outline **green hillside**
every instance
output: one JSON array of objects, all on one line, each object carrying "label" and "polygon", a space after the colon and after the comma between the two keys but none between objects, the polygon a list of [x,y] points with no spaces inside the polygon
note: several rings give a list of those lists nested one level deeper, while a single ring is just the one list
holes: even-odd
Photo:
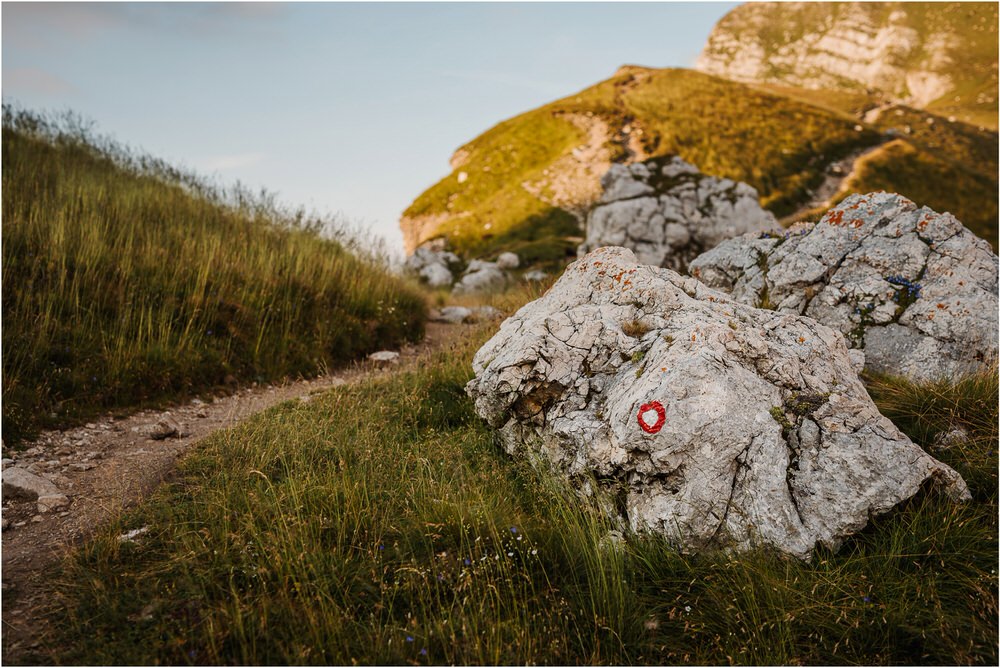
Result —
[{"label": "green hillside", "polygon": [[[690,70],[625,67],[613,77],[583,91],[498,124],[456,151],[458,163],[452,173],[419,196],[403,215],[402,226],[410,248],[437,237],[446,237],[455,250],[467,256],[490,256],[507,249],[517,252],[529,263],[555,266],[574,254],[581,230],[579,221],[545,186],[559,181],[559,171],[567,169],[567,156],[593,140],[580,126],[580,118],[593,118],[606,124],[605,149],[611,161],[629,161],[675,153],[709,174],[744,181],[757,188],[763,205],[780,217],[796,212],[822,180],[830,162],[895,137],[906,150],[882,152],[883,169],[871,171],[849,184],[858,190],[889,189],[940,210],[949,210],[978,233],[995,242],[997,213],[996,134],[935,116],[934,126],[926,124],[927,113],[900,108],[921,118],[901,119],[891,110],[872,124],[861,123],[854,114],[876,106],[873,100],[860,93],[846,95],[745,85]],[[892,166],[897,159],[907,167],[897,175]],[[911,134],[889,129],[912,124]]]},{"label": "green hillside", "polygon": [[[409,219],[424,217],[441,221],[423,228],[414,238],[417,244],[443,234],[460,253],[485,254],[503,249],[552,253],[537,259],[559,257],[555,250],[572,249],[572,242],[559,243],[562,237],[580,233],[577,222],[569,213],[527,192],[522,185],[525,180],[542,177],[542,173],[586,138],[565,116],[569,114],[591,114],[607,123],[612,130],[608,142],[612,159],[622,160],[627,157],[621,131],[628,125],[648,157],[677,153],[707,173],[748,181],[757,188],[766,205],[784,214],[806,197],[805,189],[819,181],[827,161],[879,140],[876,132],[855,132],[853,119],[690,70],[625,68],[619,74],[579,93],[505,121],[458,149],[469,157],[461,167],[417,198],[403,216]],[[469,174],[465,183],[458,182],[459,171]]]},{"label": "green hillside", "polygon": [[317,234],[320,223],[275,206],[268,196],[224,192],[152,158],[137,155],[86,132],[4,108],[2,158],[3,439],[10,444],[39,426],[62,425],[97,411],[161,401],[234,381],[249,382],[299,374],[309,375],[373,350],[420,338],[426,310],[420,293],[389,274],[381,262]]}]

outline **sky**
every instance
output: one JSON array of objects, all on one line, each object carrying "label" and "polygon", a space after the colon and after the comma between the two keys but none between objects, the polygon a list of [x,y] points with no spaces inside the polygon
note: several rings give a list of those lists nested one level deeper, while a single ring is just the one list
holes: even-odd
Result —
[{"label": "sky", "polygon": [[661,67],[691,67],[714,24],[738,3],[36,3],[2,2],[2,99],[35,111],[73,111],[94,122],[98,131],[153,155],[220,180],[273,191],[280,201],[324,214],[337,215],[384,238],[392,250],[403,252],[398,220],[403,210],[424,190],[449,173],[448,159],[455,149],[501,121],[609,78],[622,63]]}]

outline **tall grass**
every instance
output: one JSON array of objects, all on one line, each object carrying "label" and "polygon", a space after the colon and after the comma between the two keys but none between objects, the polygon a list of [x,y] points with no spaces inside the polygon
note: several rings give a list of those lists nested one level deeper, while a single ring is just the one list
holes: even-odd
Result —
[{"label": "tall grass", "polygon": [[43,425],[62,424],[95,411],[166,399],[221,384],[229,375],[245,382],[318,371],[378,348],[421,337],[426,309],[419,292],[389,274],[383,260],[322,220],[280,208],[270,195],[237,188],[228,190],[96,136],[72,117],[56,121],[5,106],[3,122],[3,270],[3,439],[9,444]]},{"label": "tall grass", "polygon": [[[464,395],[469,357],[490,332],[481,328],[411,373],[335,390],[309,403],[286,403],[233,430],[216,435],[184,463],[181,476],[148,503],[99,535],[64,567],[56,626],[62,634],[29,660],[71,663],[372,664],[991,664],[997,662],[997,481],[984,473],[996,465],[996,432],[971,432],[982,456],[950,458],[972,485],[976,500],[960,506],[932,495],[920,497],[876,521],[834,555],[822,550],[808,563],[770,553],[683,555],[649,535],[615,538],[615,524],[556,479],[503,453]],[[119,532],[148,525],[144,538],[121,543]],[[996,423],[996,401],[973,427]],[[903,425],[918,440],[926,434],[904,420]],[[996,378],[977,381],[996,394]]]}]

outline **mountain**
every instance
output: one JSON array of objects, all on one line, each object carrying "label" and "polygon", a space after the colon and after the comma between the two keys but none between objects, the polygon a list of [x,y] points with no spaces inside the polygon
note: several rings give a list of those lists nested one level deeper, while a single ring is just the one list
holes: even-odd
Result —
[{"label": "mountain", "polygon": [[813,216],[819,204],[828,205],[825,190],[837,201],[851,193],[883,189],[897,192],[940,211],[951,211],[975,232],[995,243],[997,226],[997,133],[905,105],[888,103],[881,96],[861,91],[813,90],[785,85],[738,83],[698,71],[624,66],[612,77],[577,93],[502,122],[458,149],[451,159],[452,172],[418,197],[404,213],[401,224],[408,252],[425,243],[444,238],[455,251],[467,257],[493,256],[506,249],[520,254],[523,264],[556,267],[575,255],[586,213],[600,196],[600,178],[611,164],[676,154],[706,174],[747,182],[759,191],[762,205],[786,221]]},{"label": "mountain", "polygon": [[408,250],[442,235],[461,253],[490,253],[502,248],[524,253],[536,259],[553,259],[576,246],[565,238],[579,235],[584,213],[600,195],[599,178],[613,162],[626,162],[675,153],[707,173],[750,183],[760,192],[764,205],[780,214],[791,212],[821,178],[827,162],[879,141],[879,133],[859,127],[851,117],[691,70],[646,68],[626,65],[612,77],[578,93],[503,122],[458,149],[452,159],[453,172],[419,196],[405,213],[401,223]]},{"label": "mountain", "polygon": [[737,7],[716,24],[695,66],[701,71],[741,82],[782,84],[805,88],[870,93],[885,101],[900,103],[995,129],[997,125],[997,41],[998,3],[937,2],[933,3],[873,3],[751,3]]}]

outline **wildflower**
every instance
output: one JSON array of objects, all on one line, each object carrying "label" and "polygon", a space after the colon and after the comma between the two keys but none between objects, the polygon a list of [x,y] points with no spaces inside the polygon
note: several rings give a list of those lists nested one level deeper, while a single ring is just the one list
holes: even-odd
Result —
[{"label": "wildflower", "polygon": [[421,651],[420,649],[419,654],[423,656],[427,656],[428,653],[426,648],[421,648]]},{"label": "wildflower", "polygon": [[691,608],[692,609],[690,605],[686,605],[684,608],[685,612],[691,612]]},{"label": "wildflower", "polygon": [[408,635],[406,637],[406,642],[411,643],[415,640],[414,639],[412,636]]},{"label": "wildflower", "polygon": [[208,331],[207,329],[207,335],[211,335],[213,334],[213,330],[209,329]]},{"label": "wildflower", "polygon": [[513,557],[514,552],[508,552],[507,555],[509,557]]},{"label": "wildflower", "polygon": [[872,600],[871,599],[869,596],[865,595],[862,600],[866,603],[871,603]]},{"label": "wildflower", "polygon": [[531,552],[532,555],[537,555],[538,551],[537,549],[532,549]]},{"label": "wildflower", "polygon": [[510,532],[513,534],[517,534],[518,532],[518,530],[516,526],[514,526],[510,528]]},{"label": "wildflower", "polygon": [[468,566],[471,564],[471,560],[469,558],[465,558],[463,561],[464,565]]},{"label": "wildflower", "polygon": [[384,546],[383,544],[379,544],[377,549],[380,551],[382,551],[384,550]]}]

